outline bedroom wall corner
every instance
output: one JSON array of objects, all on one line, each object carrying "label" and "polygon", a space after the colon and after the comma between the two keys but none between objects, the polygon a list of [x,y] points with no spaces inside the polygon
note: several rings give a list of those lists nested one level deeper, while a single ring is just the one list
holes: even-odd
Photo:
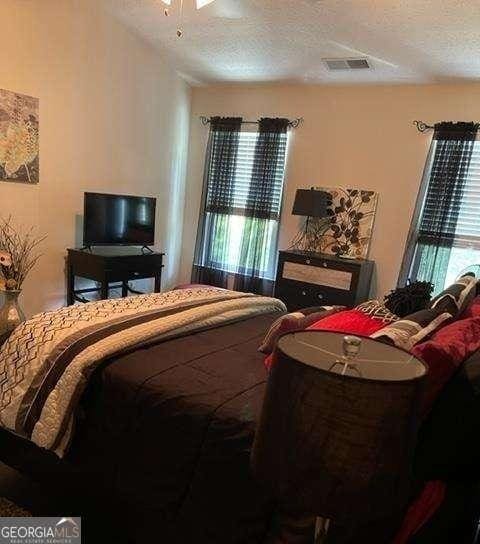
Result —
[{"label": "bedroom wall corner", "polygon": [[40,183],[34,186],[0,181],[0,216],[12,215],[16,223],[36,228],[48,237],[42,248],[43,257],[25,284],[21,302],[27,315],[61,306],[65,303],[65,249],[81,243],[83,191],[93,191],[151,196],[157,198],[157,249],[167,253],[163,286],[168,287],[176,283],[179,270],[185,189],[185,177],[190,116],[190,87],[160,53],[92,0],[1,0],[0,18],[3,22],[0,55],[0,88],[36,97],[40,99]]}]

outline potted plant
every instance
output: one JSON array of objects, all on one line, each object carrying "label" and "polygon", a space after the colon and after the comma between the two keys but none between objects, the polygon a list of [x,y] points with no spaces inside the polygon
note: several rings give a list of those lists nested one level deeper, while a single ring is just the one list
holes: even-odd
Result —
[{"label": "potted plant", "polygon": [[7,220],[0,219],[0,292],[5,300],[3,306],[0,310],[0,344],[13,330],[19,324],[26,319],[19,305],[18,300],[24,280],[37,262],[41,255],[36,252],[37,246],[46,238],[35,236],[32,228],[25,232],[21,232],[13,226],[10,216]]}]

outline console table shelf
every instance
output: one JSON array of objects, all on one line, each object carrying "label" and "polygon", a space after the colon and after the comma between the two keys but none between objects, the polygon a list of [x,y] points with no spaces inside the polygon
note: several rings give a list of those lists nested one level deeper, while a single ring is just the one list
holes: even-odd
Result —
[{"label": "console table shelf", "polygon": [[[101,299],[107,299],[111,289],[122,288],[122,297],[126,297],[129,292],[140,294],[129,286],[129,281],[152,278],[154,279],[154,292],[160,292],[164,253],[141,253],[137,251],[129,251],[116,254],[111,251],[68,249],[67,260],[67,305],[73,305],[75,301],[82,302],[88,301],[81,295],[99,291]],[[80,277],[100,283],[100,287],[75,289],[75,277]]]}]

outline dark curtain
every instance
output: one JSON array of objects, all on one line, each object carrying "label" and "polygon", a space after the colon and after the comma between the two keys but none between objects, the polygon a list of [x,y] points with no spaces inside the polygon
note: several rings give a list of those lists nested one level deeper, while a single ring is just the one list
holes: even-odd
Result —
[{"label": "dark curtain", "polygon": [[200,215],[192,275],[192,282],[217,286],[223,288],[227,287],[228,274],[222,267],[229,245],[229,234],[228,221],[229,215],[232,211],[236,168],[237,164],[239,137],[243,118],[227,118],[213,117],[211,123],[204,177],[204,189],[202,199],[202,207]]},{"label": "dark curtain", "polygon": [[240,291],[254,292],[258,294],[272,295],[274,282],[265,276],[270,275],[276,251],[286,148],[286,135],[289,123],[288,119],[261,119],[255,143],[251,175],[246,174],[245,164],[241,164],[239,156],[239,142],[242,118],[213,118],[207,152],[203,196],[192,277],[192,281],[227,288],[229,275],[233,278],[233,288]]},{"label": "dark curtain", "polygon": [[430,167],[426,167],[424,178],[417,202],[416,210],[409,236],[398,284],[404,284],[407,278],[414,280],[428,281],[434,284],[436,293],[443,288],[451,252],[455,239],[455,233],[469,168],[479,125],[474,123],[458,122],[459,123],[443,122],[435,126],[429,160]]},{"label": "dark curtain", "polygon": [[[278,185],[278,177],[280,171],[283,177],[283,166],[285,161],[286,147],[286,135],[290,121],[280,118],[262,118],[259,123],[259,131],[255,151],[254,162],[246,210],[246,219],[242,239],[239,263],[234,286],[235,290],[267,295],[273,295],[274,280],[264,278],[261,274],[265,267],[265,260],[269,258],[268,252],[269,238],[271,231],[269,223],[272,220],[279,221],[279,208],[275,201],[275,190]],[[272,243],[277,246],[277,239]]]}]

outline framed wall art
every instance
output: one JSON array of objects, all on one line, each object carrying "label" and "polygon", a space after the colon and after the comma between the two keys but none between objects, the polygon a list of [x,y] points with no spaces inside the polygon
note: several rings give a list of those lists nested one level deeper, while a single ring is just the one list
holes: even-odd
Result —
[{"label": "framed wall art", "polygon": [[0,89],[0,181],[33,184],[39,183],[39,100],[36,98],[5,90]]}]

